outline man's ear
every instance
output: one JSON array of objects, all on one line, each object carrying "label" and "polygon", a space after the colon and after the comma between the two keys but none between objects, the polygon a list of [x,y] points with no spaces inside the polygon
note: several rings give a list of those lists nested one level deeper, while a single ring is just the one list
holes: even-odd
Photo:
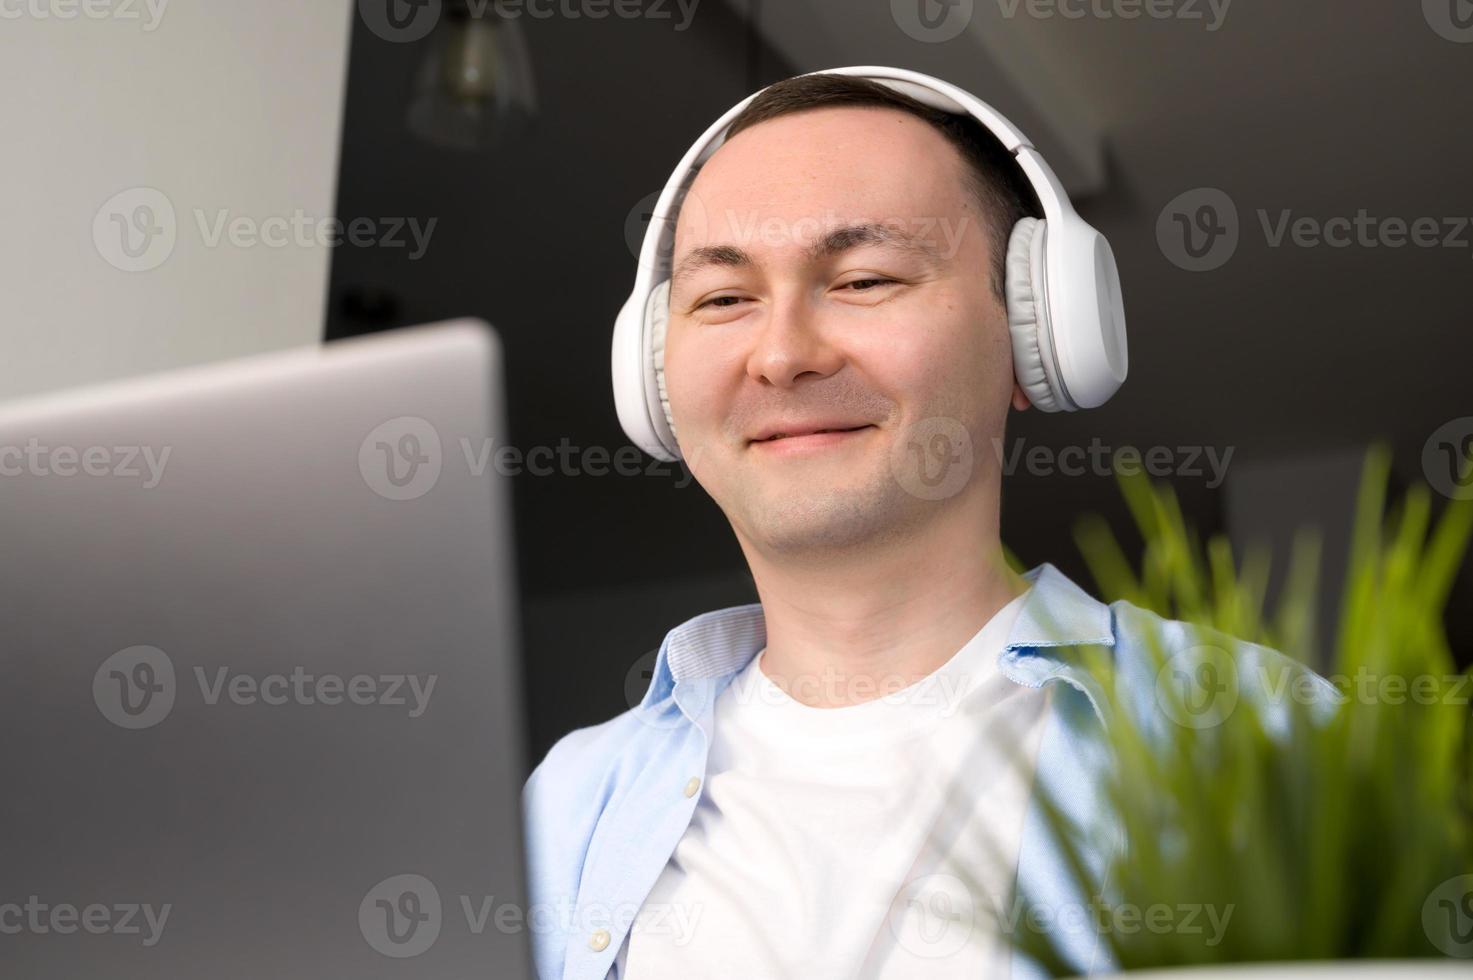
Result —
[{"label": "man's ear", "polygon": [[1031,406],[1031,402],[1019,384],[1015,380],[1011,401],[1012,406],[1015,410],[1020,411],[1026,410]]}]

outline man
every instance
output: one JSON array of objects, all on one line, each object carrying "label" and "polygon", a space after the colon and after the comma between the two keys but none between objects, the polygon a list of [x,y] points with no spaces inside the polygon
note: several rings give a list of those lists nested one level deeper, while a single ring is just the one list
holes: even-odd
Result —
[{"label": "man", "polygon": [[[1064,868],[1031,801],[1030,773],[1048,775],[1062,804],[1086,816],[1093,805],[1082,743],[1098,725],[1095,688],[1075,653],[1087,644],[1109,648],[1122,677],[1151,696],[1147,635],[1187,644],[1186,630],[1125,604],[1100,605],[1048,564],[1018,577],[1003,562],[999,534],[1000,462],[986,448],[1002,437],[1009,408],[1023,410],[1048,387],[1018,350],[1018,278],[1029,275],[1028,232],[1041,204],[1005,146],[980,123],[861,77],[819,73],[772,85],[746,106],[688,189],[675,227],[668,298],[656,296],[665,336],[653,340],[664,420],[696,478],[729,519],[752,574],[761,603],[703,614],[669,632],[649,690],[638,708],[562,738],[529,779],[525,793],[535,955],[543,978],[830,977],[998,976],[1027,969],[987,914],[1009,902],[1014,878],[1038,901],[1068,903]],[[1107,967],[1096,938],[1079,928],[1079,969]]]}]

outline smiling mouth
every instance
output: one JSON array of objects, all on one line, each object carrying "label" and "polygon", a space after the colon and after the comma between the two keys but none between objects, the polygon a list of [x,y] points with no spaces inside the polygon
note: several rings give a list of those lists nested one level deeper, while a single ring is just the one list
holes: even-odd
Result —
[{"label": "smiling mouth", "polygon": [[793,434],[777,433],[770,437],[759,440],[752,440],[752,445],[760,445],[787,444],[792,445],[829,443],[836,441],[844,435],[874,428],[874,425],[867,424],[854,427],[816,430],[809,432]]}]

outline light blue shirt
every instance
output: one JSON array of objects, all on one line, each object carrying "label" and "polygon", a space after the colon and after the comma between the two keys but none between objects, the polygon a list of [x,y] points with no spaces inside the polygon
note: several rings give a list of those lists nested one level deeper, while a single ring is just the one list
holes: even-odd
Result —
[{"label": "light blue shirt", "polygon": [[[702,613],[669,632],[659,650],[650,687],[639,705],[602,724],[573,731],[558,741],[528,779],[523,796],[530,899],[528,922],[539,980],[599,980],[608,976],[633,921],[691,821],[705,777],[715,698],[767,642],[760,603]],[[1082,646],[1109,647],[1116,691],[1155,735],[1169,739],[1175,723],[1154,707],[1159,661],[1150,643],[1168,656],[1209,648],[1231,649],[1237,672],[1233,695],[1257,702],[1271,731],[1286,731],[1288,706],[1270,696],[1295,686],[1261,683],[1284,668],[1309,675],[1317,704],[1331,704],[1340,697],[1332,685],[1273,651],[1165,619],[1127,603],[1101,604],[1048,563],[1024,575],[1031,585],[997,665],[1003,676],[1033,689],[1056,684],[1038,750],[1035,778],[1065,814],[1100,833],[1090,839],[1106,842],[1085,852],[1092,866],[1099,870],[1119,842],[1109,827],[1098,828],[1098,775],[1103,771],[1101,690],[1076,654]],[[1033,905],[1054,913],[1043,925],[1062,940],[1080,973],[1114,968],[1092,918],[1079,914],[1091,897],[1075,893],[1064,857],[1052,843],[1037,793],[1026,814],[1018,856],[1018,884]],[[1015,954],[1011,974],[1018,979],[1042,975],[1030,960]]]}]

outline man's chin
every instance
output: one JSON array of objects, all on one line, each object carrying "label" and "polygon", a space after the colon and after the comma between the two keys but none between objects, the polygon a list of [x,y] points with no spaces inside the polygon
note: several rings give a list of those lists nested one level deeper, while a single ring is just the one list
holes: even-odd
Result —
[{"label": "man's chin", "polygon": [[743,502],[741,510],[748,536],[765,551],[788,554],[832,552],[860,547],[893,533],[912,522],[915,515],[907,514],[903,495],[895,492],[894,484],[852,475],[850,479],[829,481],[776,479],[762,481],[762,487]]}]

